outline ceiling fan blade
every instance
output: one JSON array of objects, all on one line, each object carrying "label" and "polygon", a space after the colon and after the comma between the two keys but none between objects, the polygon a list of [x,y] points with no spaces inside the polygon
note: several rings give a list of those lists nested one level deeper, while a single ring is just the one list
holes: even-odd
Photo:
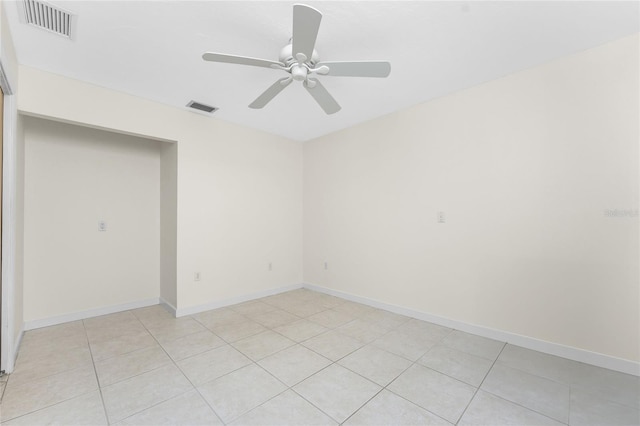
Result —
[{"label": "ceiling fan blade", "polygon": [[308,6],[296,3],[293,7],[293,26],[292,51],[294,58],[298,59],[297,55],[301,54],[305,55],[306,59],[311,59],[313,52],[320,24],[323,15],[317,10]]},{"label": "ceiling fan blade", "polygon": [[338,112],[341,108],[340,106],[321,83],[317,79],[309,78],[313,86],[314,87],[310,87],[305,81],[304,86],[306,89],[321,107],[325,112],[327,114],[332,114]]},{"label": "ceiling fan blade", "polygon": [[285,65],[279,62],[255,58],[233,55],[209,52],[207,52],[202,55],[202,58],[206,61],[210,61],[215,62],[236,64],[272,68],[273,65],[282,66]]},{"label": "ceiling fan blade", "polygon": [[290,77],[284,77],[286,78],[279,79],[249,105],[250,108],[255,109],[260,109],[267,105],[269,102],[294,80]]},{"label": "ceiling fan blade", "polygon": [[390,74],[391,66],[389,62],[381,61],[354,61],[352,62],[322,62],[317,64],[316,68],[323,66],[327,66],[330,70],[324,75],[335,76],[369,77],[385,78]]}]

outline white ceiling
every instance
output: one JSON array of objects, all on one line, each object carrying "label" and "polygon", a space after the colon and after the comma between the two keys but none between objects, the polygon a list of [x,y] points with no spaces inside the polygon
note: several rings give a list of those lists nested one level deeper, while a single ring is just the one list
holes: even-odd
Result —
[{"label": "white ceiling", "polygon": [[327,117],[298,81],[291,85],[261,111],[246,107],[266,88],[285,74],[280,70],[206,62],[200,58],[206,50],[274,60],[291,36],[292,2],[266,1],[50,1],[54,4],[78,15],[77,38],[73,41],[21,23],[17,2],[4,2],[20,63],[181,108],[192,99],[219,107],[214,117],[301,141],[311,139],[419,103],[635,33],[640,31],[639,2],[578,2],[543,2],[311,1],[305,3],[322,11],[323,18],[316,46],[322,61],[389,60],[393,67],[388,79],[337,77],[319,77],[342,107],[340,112]]}]

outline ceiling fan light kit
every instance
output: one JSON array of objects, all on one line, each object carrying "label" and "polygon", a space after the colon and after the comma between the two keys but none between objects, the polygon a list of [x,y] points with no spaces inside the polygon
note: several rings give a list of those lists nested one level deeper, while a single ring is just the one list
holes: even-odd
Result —
[{"label": "ceiling fan light kit", "polygon": [[320,58],[315,46],[322,15],[317,9],[301,4],[295,4],[293,8],[293,36],[289,44],[282,49],[279,56],[279,62],[262,59],[218,53],[208,52],[204,53],[202,57],[206,61],[263,67],[281,70],[287,72],[289,76],[279,79],[250,104],[249,108],[258,109],[265,107],[270,101],[295,80],[302,82],[303,86],[327,114],[332,114],[337,112],[342,108],[315,76],[333,76],[386,78],[390,73],[391,67],[389,62],[377,61],[319,62]]}]

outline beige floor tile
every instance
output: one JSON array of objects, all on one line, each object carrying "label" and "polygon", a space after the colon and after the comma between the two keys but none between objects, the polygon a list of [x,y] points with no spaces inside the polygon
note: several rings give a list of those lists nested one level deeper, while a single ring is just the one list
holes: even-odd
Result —
[{"label": "beige floor tile", "polygon": [[386,390],[383,390],[360,409],[343,424],[348,425],[360,425],[364,426],[375,425],[451,425],[449,422],[398,396]]},{"label": "beige floor tile", "polygon": [[91,352],[87,346],[79,346],[58,352],[50,353],[43,357],[19,358],[15,369],[11,375],[12,385],[18,385],[30,381],[50,376],[70,370],[82,367],[91,367],[92,363]]},{"label": "beige floor tile", "polygon": [[307,319],[314,322],[319,324],[327,328],[332,329],[347,323],[357,318],[352,315],[342,312],[335,311],[334,309],[330,309],[308,317]]},{"label": "beige floor tile", "polygon": [[312,298],[308,299],[311,301],[327,308],[327,309],[331,309],[342,304],[346,302],[344,299],[326,294],[320,293],[315,293]]},{"label": "beige floor tile", "polygon": [[103,328],[140,323],[136,316],[130,311],[126,311],[84,319],[83,322],[86,329]]},{"label": "beige floor tile", "polygon": [[88,340],[85,332],[79,333],[72,333],[60,336],[49,336],[40,334],[32,338],[28,338],[30,332],[27,332],[19,348],[18,361],[20,362],[36,358],[53,355],[81,346],[88,347]]},{"label": "beige floor tile", "polygon": [[585,364],[576,362],[572,374],[571,385],[580,387],[586,390],[592,395],[596,395],[602,399],[628,406],[634,408],[640,408],[640,377]]},{"label": "beige floor tile", "polygon": [[379,338],[388,332],[387,329],[377,324],[362,320],[363,319],[356,319],[337,328],[336,331],[349,336],[365,344],[369,343]]},{"label": "beige floor tile", "polygon": [[223,424],[196,390],[192,390],[154,406],[127,418],[121,422],[125,425],[138,426],[183,425],[195,426],[202,425],[221,425]]},{"label": "beige floor tile", "polygon": [[128,334],[116,337],[110,340],[99,341],[90,343],[91,351],[95,362],[116,356],[125,354],[142,349],[157,345],[156,340],[145,330],[144,330],[134,334]]},{"label": "beige floor tile", "polygon": [[163,343],[169,342],[186,336],[192,334],[206,330],[206,328],[194,319],[189,317],[180,318],[170,323],[154,328],[148,328],[149,332],[154,336],[158,342]]},{"label": "beige floor tile", "polygon": [[[18,354],[15,373],[0,378],[0,424],[105,424],[107,409],[113,424],[177,424],[180,419],[191,424],[222,424],[208,403],[220,404],[228,422],[241,415],[234,424],[326,424],[348,416],[348,424],[428,424],[455,420],[465,405],[460,424],[550,424],[619,425],[640,424],[640,378],[630,375],[514,346],[304,289],[300,289],[178,319],[160,305],[76,321],[26,332]],[[228,343],[233,343],[258,361],[257,365]],[[104,385],[104,399],[100,399],[96,370]],[[208,402],[192,386],[208,389]],[[483,386],[467,406],[475,388],[481,381]],[[286,386],[307,394],[304,398]],[[162,342],[159,347],[149,328]],[[264,324],[257,323],[246,314],[260,319]],[[386,383],[388,389],[376,393]]]},{"label": "beige floor tile", "polygon": [[2,401],[2,410],[0,410],[0,423],[16,417],[21,416],[97,389],[98,387],[93,366],[79,368],[14,386],[9,378]]},{"label": "beige floor tile", "polygon": [[245,316],[228,308],[222,308],[203,312],[193,315],[192,317],[206,327],[210,329],[218,327],[228,326],[248,320]]},{"label": "beige floor tile", "polygon": [[50,341],[72,336],[84,336],[85,334],[84,326],[82,320],[74,321],[47,327],[26,331],[22,340],[22,344],[27,345],[33,340],[45,339]]},{"label": "beige floor tile", "polygon": [[453,330],[449,328],[428,322],[415,319],[412,319],[396,327],[396,330],[401,333],[414,337],[429,339],[438,342],[440,341],[450,334]]},{"label": "beige floor tile", "polygon": [[255,315],[273,311],[278,309],[273,306],[263,302],[254,300],[255,301],[251,301],[229,306],[229,310],[230,309],[240,314],[245,315]]},{"label": "beige floor tile", "polygon": [[75,425],[79,426],[94,425],[108,425],[105,412],[101,397],[98,391],[91,392],[28,414],[7,422],[2,422],[7,426],[15,426],[22,425],[26,426],[45,425],[66,425],[70,426]]},{"label": "beige floor tile", "polygon": [[274,330],[288,338],[297,342],[301,342],[310,338],[328,331],[328,329],[314,322],[303,319],[298,321],[275,328]]},{"label": "beige floor tile", "polygon": [[255,361],[259,360],[296,344],[295,342],[271,330],[268,330],[264,332],[235,342],[232,345],[238,350],[246,356]]},{"label": "beige floor tile", "polygon": [[142,349],[122,355],[95,362],[96,370],[100,386],[104,387],[112,384],[149,371],[154,370],[162,366],[170,364],[171,360],[160,346],[156,345],[148,348]]},{"label": "beige floor tile", "polygon": [[555,381],[571,385],[572,381],[573,372],[575,368],[579,363],[563,358],[551,355],[509,344],[507,344],[499,355],[497,363],[506,366]]},{"label": "beige floor tile", "polygon": [[574,425],[607,425],[611,426],[618,425],[640,425],[640,407],[635,408],[604,399],[600,395],[591,393],[589,389],[575,386],[571,388],[571,406],[569,424]]},{"label": "beige floor tile", "polygon": [[243,414],[267,401],[285,390],[286,386],[254,363],[241,369],[198,387],[201,394],[226,424]]},{"label": "beige floor tile", "polygon": [[327,310],[327,308],[321,305],[311,302],[308,302],[300,304],[295,304],[284,307],[282,309],[295,315],[302,318],[305,318],[323,311]]},{"label": "beige floor tile", "polygon": [[570,389],[568,385],[556,382],[496,363],[482,384],[482,389],[500,397],[555,419],[566,424],[569,420],[569,411]]},{"label": "beige floor tile", "polygon": [[440,340],[429,335],[409,335],[401,332],[396,329],[389,332],[370,344],[413,361],[415,361],[425,354],[429,350]]},{"label": "beige floor tile", "polygon": [[474,395],[476,388],[422,366],[414,364],[387,387],[390,391],[455,424],[458,420]]},{"label": "beige floor tile", "polygon": [[298,395],[294,391],[289,390],[268,401],[240,417],[230,424],[236,425],[259,426],[294,426],[305,425],[309,426],[316,425],[336,425],[335,421]]},{"label": "beige floor tile", "polygon": [[493,362],[488,359],[479,357],[444,346],[436,345],[428,353],[418,360],[418,363],[476,387],[480,385],[492,366]]},{"label": "beige floor tile", "polygon": [[251,360],[229,345],[220,347],[182,360],[177,362],[179,367],[193,384],[197,385],[205,383],[245,366],[251,363]]},{"label": "beige floor tile", "polygon": [[306,288],[297,288],[299,289],[291,290],[285,293],[280,293],[290,295],[297,298],[302,301],[305,301],[310,299],[314,297],[318,293],[314,291]]},{"label": "beige floor tile", "polygon": [[[486,392],[480,390],[476,395],[465,412],[458,424],[467,426],[476,425],[540,425],[559,426],[563,424],[526,408],[508,401]],[[608,423],[604,421],[603,425]]]},{"label": "beige floor tile", "polygon": [[299,317],[281,309],[279,309],[272,311],[258,314],[248,315],[248,317],[261,324],[268,328],[275,328],[283,325],[292,323],[301,319]]},{"label": "beige floor tile", "polygon": [[494,361],[498,356],[505,345],[505,343],[456,330],[454,330],[442,340],[441,345],[448,347],[480,357]]},{"label": "beige floor tile", "polygon": [[115,423],[139,412],[193,389],[193,387],[180,371],[172,364],[128,379],[103,388],[102,392],[105,406],[109,421]]},{"label": "beige floor tile", "polygon": [[294,304],[300,303],[302,301],[297,297],[291,295],[287,293],[282,293],[276,295],[270,296],[260,299],[263,303],[266,303],[279,309],[285,308]]},{"label": "beige floor tile", "polygon": [[333,361],[337,361],[347,355],[363,346],[364,344],[350,337],[337,332],[338,331],[330,331],[300,343],[308,348]]},{"label": "beige floor tile", "polygon": [[300,383],[293,388],[298,393],[339,423],[343,422],[383,388],[341,366],[333,364]]},{"label": "beige floor tile", "polygon": [[362,316],[362,319],[366,321],[375,323],[382,327],[388,331],[397,327],[411,320],[411,318],[406,316],[397,314],[387,311],[379,309],[376,309]]},{"label": "beige floor tile", "polygon": [[300,345],[296,345],[279,352],[261,360],[259,363],[262,367],[289,386],[292,386],[321,370],[333,362]]},{"label": "beige floor tile", "polygon": [[226,342],[208,330],[197,332],[198,333],[191,334],[173,341],[162,343],[162,347],[164,348],[171,358],[177,361],[218,347],[226,345]]},{"label": "beige floor tile", "polygon": [[583,388],[605,400],[616,402],[634,408],[640,407],[640,377],[622,373],[543,353],[508,344],[498,358],[498,363],[542,377],[569,385]]},{"label": "beige floor tile", "polygon": [[256,322],[245,317],[244,316],[242,321],[233,323],[232,325],[221,325],[209,328],[209,329],[227,342],[234,342],[250,336],[255,335],[267,330],[267,328]]},{"label": "beige floor tile", "polygon": [[175,320],[174,315],[167,310],[163,305],[154,305],[148,307],[137,309],[130,311],[132,313],[147,327],[159,327],[169,323]]},{"label": "beige floor tile", "polygon": [[111,327],[105,327],[87,328],[87,336],[90,342],[93,343],[111,340],[121,338],[127,336],[139,335],[147,331],[143,325],[143,324],[139,322],[132,322],[124,324],[118,324]]},{"label": "beige floor tile", "polygon": [[347,301],[333,308],[335,311],[345,313],[354,317],[358,318],[366,315],[371,313],[376,309],[372,307],[367,305],[354,302]]},{"label": "beige floor tile", "polygon": [[507,344],[498,358],[497,364],[506,366],[557,382],[572,386],[579,386],[586,389],[592,394],[597,394],[600,398],[635,408],[640,406],[640,377],[622,373],[539,352],[509,344]]},{"label": "beige floor tile", "polygon": [[413,362],[373,346],[366,346],[349,355],[338,362],[341,365],[357,373],[382,386],[386,386],[410,366]]}]

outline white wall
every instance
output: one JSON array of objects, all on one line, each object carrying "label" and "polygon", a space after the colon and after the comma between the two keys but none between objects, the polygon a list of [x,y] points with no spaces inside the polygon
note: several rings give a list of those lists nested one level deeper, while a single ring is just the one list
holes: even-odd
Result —
[{"label": "white wall", "polygon": [[[302,147],[300,143],[239,126],[211,117],[167,106],[27,67],[21,66],[18,108],[22,113],[164,140],[177,141],[177,309],[181,311],[286,286],[301,285],[302,279]],[[201,272],[202,281],[194,282],[194,272]],[[268,270],[268,262],[273,263],[273,271]]]},{"label": "white wall", "polygon": [[[14,338],[16,343],[19,343],[20,336],[23,331],[24,315],[24,190],[25,186],[24,173],[24,159],[25,155],[24,138],[24,118],[16,113],[17,117],[16,128],[16,153],[14,161],[15,167],[15,186],[12,191],[15,191],[15,214],[14,230],[15,234],[14,245],[14,272],[13,295],[11,309],[13,316]],[[3,233],[8,229],[4,228]]]},{"label": "white wall", "polygon": [[11,90],[10,96],[7,87],[3,87],[5,93],[3,129],[3,190],[2,227],[2,324],[0,356],[0,369],[12,372],[17,346],[23,331],[22,288],[21,266],[22,262],[22,253],[18,250],[21,243],[19,207],[21,202],[21,195],[17,193],[21,171],[18,158],[21,142],[21,135],[18,120],[16,96],[18,89],[18,63],[4,9],[7,3],[3,1],[0,5],[0,60],[6,81]]},{"label": "white wall", "polygon": [[[24,117],[25,173],[24,314],[26,322],[94,309],[157,298],[160,292],[160,142],[30,117]],[[100,232],[97,224],[102,220],[106,221],[107,231]]]},{"label": "white wall", "polygon": [[[304,274],[305,282],[460,321],[634,361],[640,360],[638,217],[605,217],[606,209],[638,209],[639,42],[637,35],[518,73],[306,143],[304,149]],[[437,224],[437,211],[444,211],[447,223]]]},{"label": "white wall", "polygon": [[177,272],[176,268],[177,254],[177,145],[173,143],[165,143],[161,148],[160,181],[160,297],[164,303],[168,304],[175,310],[177,303]]}]

